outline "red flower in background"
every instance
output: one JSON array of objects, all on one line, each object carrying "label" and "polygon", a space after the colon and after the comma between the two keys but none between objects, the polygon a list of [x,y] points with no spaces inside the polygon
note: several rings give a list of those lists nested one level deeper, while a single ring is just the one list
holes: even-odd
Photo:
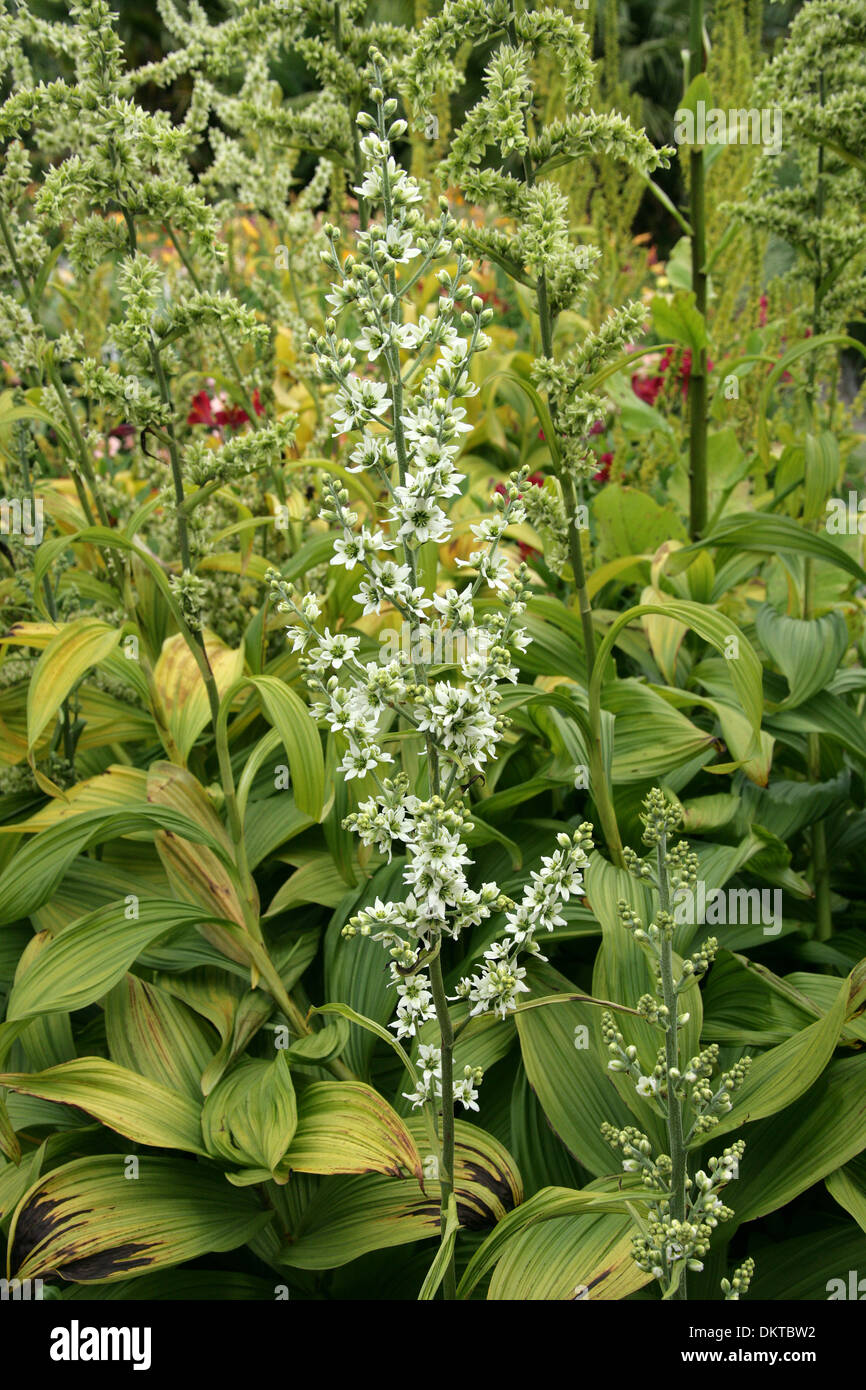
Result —
[{"label": "red flower in background", "polygon": [[[545,479],[543,474],[538,471],[528,476],[527,481],[534,486],[541,487],[544,485]],[[504,483],[500,482],[495,485],[493,492],[509,500],[510,496]],[[522,497],[522,494],[517,495]]]},{"label": "red flower in background", "polygon": [[631,379],[632,389],[639,398],[646,403],[653,406],[664,384],[664,379],[663,375],[645,376],[634,374]]},{"label": "red flower in background", "polygon": [[[225,393],[212,397],[203,389],[193,397],[190,411],[187,417],[187,424],[192,425],[202,424],[211,429],[217,429],[226,427],[237,428],[251,420],[248,413],[243,409],[228,402]],[[263,415],[263,410],[258,389],[253,392],[252,402],[257,416]]]},{"label": "red flower in background", "polygon": [[[653,406],[665,383],[667,374],[674,359],[674,348],[665,351],[658,365],[658,373],[651,376],[633,375],[631,380],[633,392],[644,402]],[[690,349],[684,349],[679,366],[678,379],[683,396],[687,394],[691,374],[692,356]],[[707,370],[712,371],[714,363],[707,359]]]},{"label": "red flower in background", "polygon": [[614,457],[613,452],[606,452],[598,456],[598,461],[602,466],[593,476],[593,481],[603,483],[609,481]]}]

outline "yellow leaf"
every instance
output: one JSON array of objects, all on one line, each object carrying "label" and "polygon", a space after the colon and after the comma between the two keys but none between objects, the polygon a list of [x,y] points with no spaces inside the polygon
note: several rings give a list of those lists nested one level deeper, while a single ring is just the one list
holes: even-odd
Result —
[{"label": "yellow leaf", "polygon": [[[185,760],[198,736],[209,721],[210,712],[206,688],[195,659],[182,635],[177,634],[166,639],[154,669],[154,682],[165,712],[170,734]],[[204,633],[205,648],[220,696],[243,674],[244,649],[231,650],[213,633]]]}]

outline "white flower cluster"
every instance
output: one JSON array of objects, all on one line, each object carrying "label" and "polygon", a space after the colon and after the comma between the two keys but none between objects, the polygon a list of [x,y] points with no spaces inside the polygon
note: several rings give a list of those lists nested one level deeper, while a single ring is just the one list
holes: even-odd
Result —
[{"label": "white flower cluster", "polygon": [[[387,498],[381,517],[360,521],[342,484],[330,484],[324,514],[340,528],[331,563],[360,574],[356,597],[365,614],[398,613],[412,634],[411,656],[400,650],[392,660],[363,661],[360,635],[319,628],[319,602],[271,574],[275,606],[290,615],[289,630],[315,701],[310,712],[337,736],[345,779],[366,778],[365,794],[344,824],[382,856],[405,855],[406,898],[364,908],[343,931],[380,940],[391,954],[391,976],[399,997],[394,1028],[399,1038],[412,1038],[437,1012],[427,967],[437,958],[443,941],[506,911],[505,941],[488,948],[476,974],[459,984],[456,997],[470,1001],[473,1015],[492,1009],[504,1017],[527,987],[517,953],[537,950],[533,934],[562,923],[561,904],[580,889],[587,829],[559,837],[559,848],[542,863],[518,906],[502,895],[495,882],[469,887],[467,788],[494,756],[507,723],[497,712],[501,682],[516,682],[519,673],[512,657],[529,643],[516,621],[526,606],[527,571],[500,551],[508,527],[526,518],[521,497],[528,469],[511,477],[506,494],[492,497],[492,513],[471,527],[477,546],[465,561],[466,585],[431,594],[419,578],[419,547],[450,539],[449,505],[466,481],[455,465],[468,424],[462,400],[476,393],[469,373],[474,355],[488,344],[482,329],[491,317],[464,278],[470,267],[444,200],[435,221],[425,221],[417,210],[421,189],[393,158],[391,144],[406,130],[392,102],[373,89],[377,118],[360,113],[366,173],[359,189],[374,217],[357,235],[357,255],[339,259],[334,229],[326,229],[335,287],[328,300],[335,314],[349,306],[362,331],[354,343],[340,337],[333,317],[311,344],[321,378],[334,387],[337,403],[332,418],[337,435],[359,434],[347,443],[350,471],[367,473]],[[412,787],[405,773],[384,777],[393,724],[416,735],[426,764],[426,790]],[[440,293],[434,311],[415,315],[408,294],[435,262],[447,257],[454,268],[439,271]],[[437,1049],[423,1049],[423,1077],[414,1103],[437,1095]],[[471,1069],[455,1083],[455,1099],[474,1109],[479,1070]],[[475,601],[483,586],[497,600],[479,617]],[[431,658],[445,646],[456,658],[443,664]],[[359,350],[367,357],[362,371],[356,368]],[[447,644],[434,640],[445,635],[460,639]]]},{"label": "white flower cluster", "polygon": [[463,978],[458,987],[458,995],[472,1002],[471,1014],[479,1014],[492,1008],[503,1018],[515,1008],[518,994],[529,991],[525,981],[526,969],[516,963],[521,950],[544,960],[535,937],[540,930],[550,931],[566,922],[560,910],[563,903],[580,892],[583,884],[583,870],[588,863],[586,849],[591,846],[590,825],[584,824],[570,836],[562,831],[557,837],[558,849],[550,856],[543,857],[540,871],[530,873],[531,883],[525,890],[521,902],[506,912],[505,938],[484,951],[484,967],[470,978]]},{"label": "white flower cluster", "polygon": [[[418,1062],[421,1069],[421,1074],[413,1091],[404,1093],[406,1099],[410,1100],[414,1108],[418,1108],[426,1102],[440,1100],[442,1095],[442,1068],[441,1049],[431,1045],[420,1044],[418,1051]],[[477,1088],[483,1077],[483,1069],[466,1065],[461,1078],[452,1081],[453,1100],[462,1104],[464,1109],[479,1110]]]}]

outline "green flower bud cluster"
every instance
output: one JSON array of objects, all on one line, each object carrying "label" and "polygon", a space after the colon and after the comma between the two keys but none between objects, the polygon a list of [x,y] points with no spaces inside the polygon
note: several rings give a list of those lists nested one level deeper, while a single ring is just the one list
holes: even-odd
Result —
[{"label": "green flower bud cluster", "polygon": [[761,158],[742,202],[726,210],[741,222],[784,240],[797,251],[797,259],[783,279],[803,298],[802,319],[815,333],[842,331],[866,307],[866,192],[860,163],[866,138],[866,120],[862,96],[866,70],[866,15],[860,0],[807,0],[792,21],[785,45],[756,77],[753,104],[780,112],[783,155]]},{"label": "green flower bud cluster", "polygon": [[659,788],[652,788],[644,801],[640,819],[644,827],[642,838],[644,843],[650,846],[664,844],[673,831],[680,826],[682,818],[679,808],[669,801]]},{"label": "green flower bud cluster", "polygon": [[202,614],[206,593],[206,588],[204,579],[185,569],[180,575],[170,576],[170,585],[186,624],[194,632],[202,630]]},{"label": "green flower bud cluster", "polygon": [[[610,159],[646,174],[667,163],[673,151],[657,149],[619,113],[587,110],[594,79],[589,36],[578,20],[554,8],[528,12],[510,0],[446,0],[440,13],[424,22],[418,43],[403,68],[403,86],[419,127],[428,119],[436,93],[452,92],[460,81],[454,58],[468,44],[485,48],[484,94],[467,112],[437,173],[444,186],[457,185],[468,202],[496,210],[507,219],[511,230],[468,224],[463,235],[473,253],[503,268],[513,280],[536,291],[545,351],[532,367],[533,384],[548,394],[555,426],[557,455],[575,479],[584,479],[598,468],[588,440],[593,426],[605,416],[609,404],[593,388],[593,379],[642,329],[647,312],[642,304],[626,304],[564,356],[552,356],[553,326],[558,315],[586,295],[600,251],[575,242],[570,225],[568,201],[550,173],[562,164],[585,159]],[[535,93],[533,66],[544,54],[552,54],[563,71],[566,101],[573,108],[565,119],[541,124]],[[546,504],[537,498],[531,504],[546,532],[558,536],[545,560],[557,571],[564,567],[567,551],[564,539],[571,521],[552,495]]]},{"label": "green flower bud cluster", "polygon": [[723,1278],[721,1282],[721,1288],[726,1301],[735,1301],[747,1293],[755,1270],[755,1261],[751,1258],[747,1258],[737,1269],[730,1280]]}]

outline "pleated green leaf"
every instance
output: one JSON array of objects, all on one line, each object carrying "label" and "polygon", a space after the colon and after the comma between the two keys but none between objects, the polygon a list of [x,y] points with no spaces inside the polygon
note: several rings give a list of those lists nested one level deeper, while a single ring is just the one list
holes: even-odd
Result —
[{"label": "pleated green leaf", "polygon": [[430,1301],[434,1299],[446,1272],[447,1267],[452,1257],[459,1227],[456,1198],[453,1191],[448,1200],[447,1212],[444,1232],[434,1260],[425,1278],[418,1296],[418,1301]]},{"label": "pleated green leaf", "polygon": [[313,1082],[299,1096],[297,1129],[281,1166],[285,1170],[322,1174],[383,1173],[398,1176],[403,1172],[412,1173],[420,1181],[422,1177],[421,1160],[415,1143],[404,1122],[384,1099],[372,1088],[360,1082]]},{"label": "pleated green leaf", "polygon": [[631,1238],[636,1230],[628,1207],[634,1199],[645,1203],[648,1194],[604,1192],[599,1183],[583,1190],[545,1188],[499,1224],[470,1262],[459,1288],[459,1296],[466,1297],[493,1271],[487,1295],[489,1300],[619,1300],[651,1281],[649,1276],[638,1269],[633,1260]]},{"label": "pleated green leaf", "polygon": [[82,1008],[101,998],[121,980],[137,957],[148,945],[174,928],[214,920],[204,909],[172,900],[153,899],[140,901],[136,907],[137,917],[128,917],[131,907],[123,902],[109,905],[83,917],[52,939],[14,986],[8,1003],[7,1016],[10,1020],[61,1010],[68,1011]]},{"label": "pleated green leaf", "polygon": [[200,1106],[202,1097],[201,1078],[212,1058],[218,1037],[193,1010],[164,990],[129,973],[107,995],[105,1001],[105,1024],[110,1056],[114,1062],[185,1095]]},{"label": "pleated green leaf", "polygon": [[866,1233],[866,1152],[856,1158],[829,1174],[826,1179],[827,1189],[834,1198],[854,1219]]},{"label": "pleated green leaf", "polygon": [[746,1154],[739,1166],[739,1178],[726,1187],[724,1201],[732,1208],[738,1221],[750,1221],[779,1209],[866,1149],[866,1054],[833,1061],[809,1090],[791,1105],[745,1129]]},{"label": "pleated green leaf", "polygon": [[[638,1123],[637,1115],[620,1096],[607,1065],[609,1055],[599,1031],[602,1010],[596,1005],[569,1001],[517,1013],[517,1029],[527,1076],[550,1125],[575,1158],[596,1177],[612,1173],[617,1167],[616,1157],[601,1135],[601,1124],[606,1121],[621,1128]],[[532,966],[527,979],[532,978],[534,995],[582,993],[550,967]],[[649,1106],[636,1097],[644,1129],[651,1126],[653,1118]],[[575,1029],[586,1029],[576,1036]]]},{"label": "pleated green leaf", "polygon": [[271,1220],[253,1197],[229,1186],[220,1172],[200,1163],[169,1158],[143,1157],[137,1179],[126,1178],[121,1154],[83,1158],[59,1167],[40,1179],[20,1201],[12,1220],[9,1236],[9,1276],[23,1279],[58,1274],[64,1279],[86,1284],[108,1282],[192,1260],[209,1253],[231,1250],[247,1242]]},{"label": "pleated green leaf", "polygon": [[[281,1248],[280,1257],[285,1264],[303,1269],[326,1269],[343,1265],[366,1253],[438,1236],[440,1215],[439,1182],[427,1178],[423,1191],[415,1179],[375,1175],[325,1178],[312,1200],[304,1204],[291,1231],[292,1240]],[[522,1183],[511,1156],[500,1142],[477,1126],[458,1119],[455,1123],[455,1190],[461,1227],[479,1230],[499,1223],[522,1199]],[[430,1140],[426,1124],[416,1115],[405,1122],[424,1159],[430,1158]]]},{"label": "pleated green leaf", "polygon": [[206,1151],[202,1142],[199,1105],[183,1094],[104,1058],[81,1057],[41,1072],[31,1073],[0,1073],[0,1087],[80,1109],[108,1127],[134,1141],[148,1146],[174,1148],[204,1155]]},{"label": "pleated green leaf", "polygon": [[158,830],[169,831],[198,845],[206,845],[231,868],[225,846],[214,839],[207,829],[195,823],[173,808],[144,804],[121,809],[110,807],[73,816],[43,830],[22,846],[0,876],[0,924],[15,921],[30,914],[51,898],[72,862],[89,847],[122,837],[143,832],[153,836]]},{"label": "pleated green leaf", "polygon": [[618,638],[629,623],[648,614],[655,614],[678,621],[688,627],[728,660],[731,681],[751,726],[756,733],[760,727],[763,709],[762,668],[754,649],[737,625],[719,611],[690,601],[670,600],[662,604],[639,604],[616,617],[599,649],[589,688],[590,706],[599,704],[607,666]]},{"label": "pleated green leaf", "polygon": [[756,616],[756,628],[759,640],[773,662],[781,669],[789,684],[790,692],[783,703],[785,707],[795,707],[823,689],[835,672],[848,646],[848,631],[843,615],[835,610],[818,618],[806,620],[779,615],[770,605],[762,605]]},{"label": "pleated green leaf", "polygon": [[273,1061],[248,1058],[239,1063],[214,1089],[207,1098],[202,1116],[202,1130],[207,1151],[212,1155],[240,1165],[261,1169],[273,1174],[290,1145],[297,1126],[297,1104],[288,1061],[284,1052],[277,1052]]},{"label": "pleated green leaf", "polygon": [[803,1095],[818,1078],[830,1060],[849,1012],[849,1005],[863,973],[859,969],[840,984],[833,1007],[820,1019],[755,1059],[743,1084],[736,1094],[736,1102],[731,1111],[721,1117],[713,1130],[714,1137],[730,1132],[744,1124],[779,1112]]},{"label": "pleated green leaf", "polygon": [[42,653],[30,681],[27,697],[27,728],[28,743],[31,750],[72,689],[87,672],[110,654],[120,642],[123,629],[92,618],[81,618],[61,628]]},{"label": "pleated green leaf", "polygon": [[844,571],[862,583],[866,583],[866,572],[853,556],[826,536],[808,530],[791,517],[763,512],[744,512],[723,518],[706,538],[679,551],[669,564],[669,571],[674,572],[686,565],[691,554],[700,547],[717,546],[770,555],[785,553],[797,554],[828,563]]},{"label": "pleated green leaf", "polygon": [[320,735],[308,708],[295,692],[277,677],[263,675],[249,678],[259,695],[265,714],[280,736],[288,758],[295,804],[299,811],[317,821],[321,821],[324,805],[324,759]]}]

